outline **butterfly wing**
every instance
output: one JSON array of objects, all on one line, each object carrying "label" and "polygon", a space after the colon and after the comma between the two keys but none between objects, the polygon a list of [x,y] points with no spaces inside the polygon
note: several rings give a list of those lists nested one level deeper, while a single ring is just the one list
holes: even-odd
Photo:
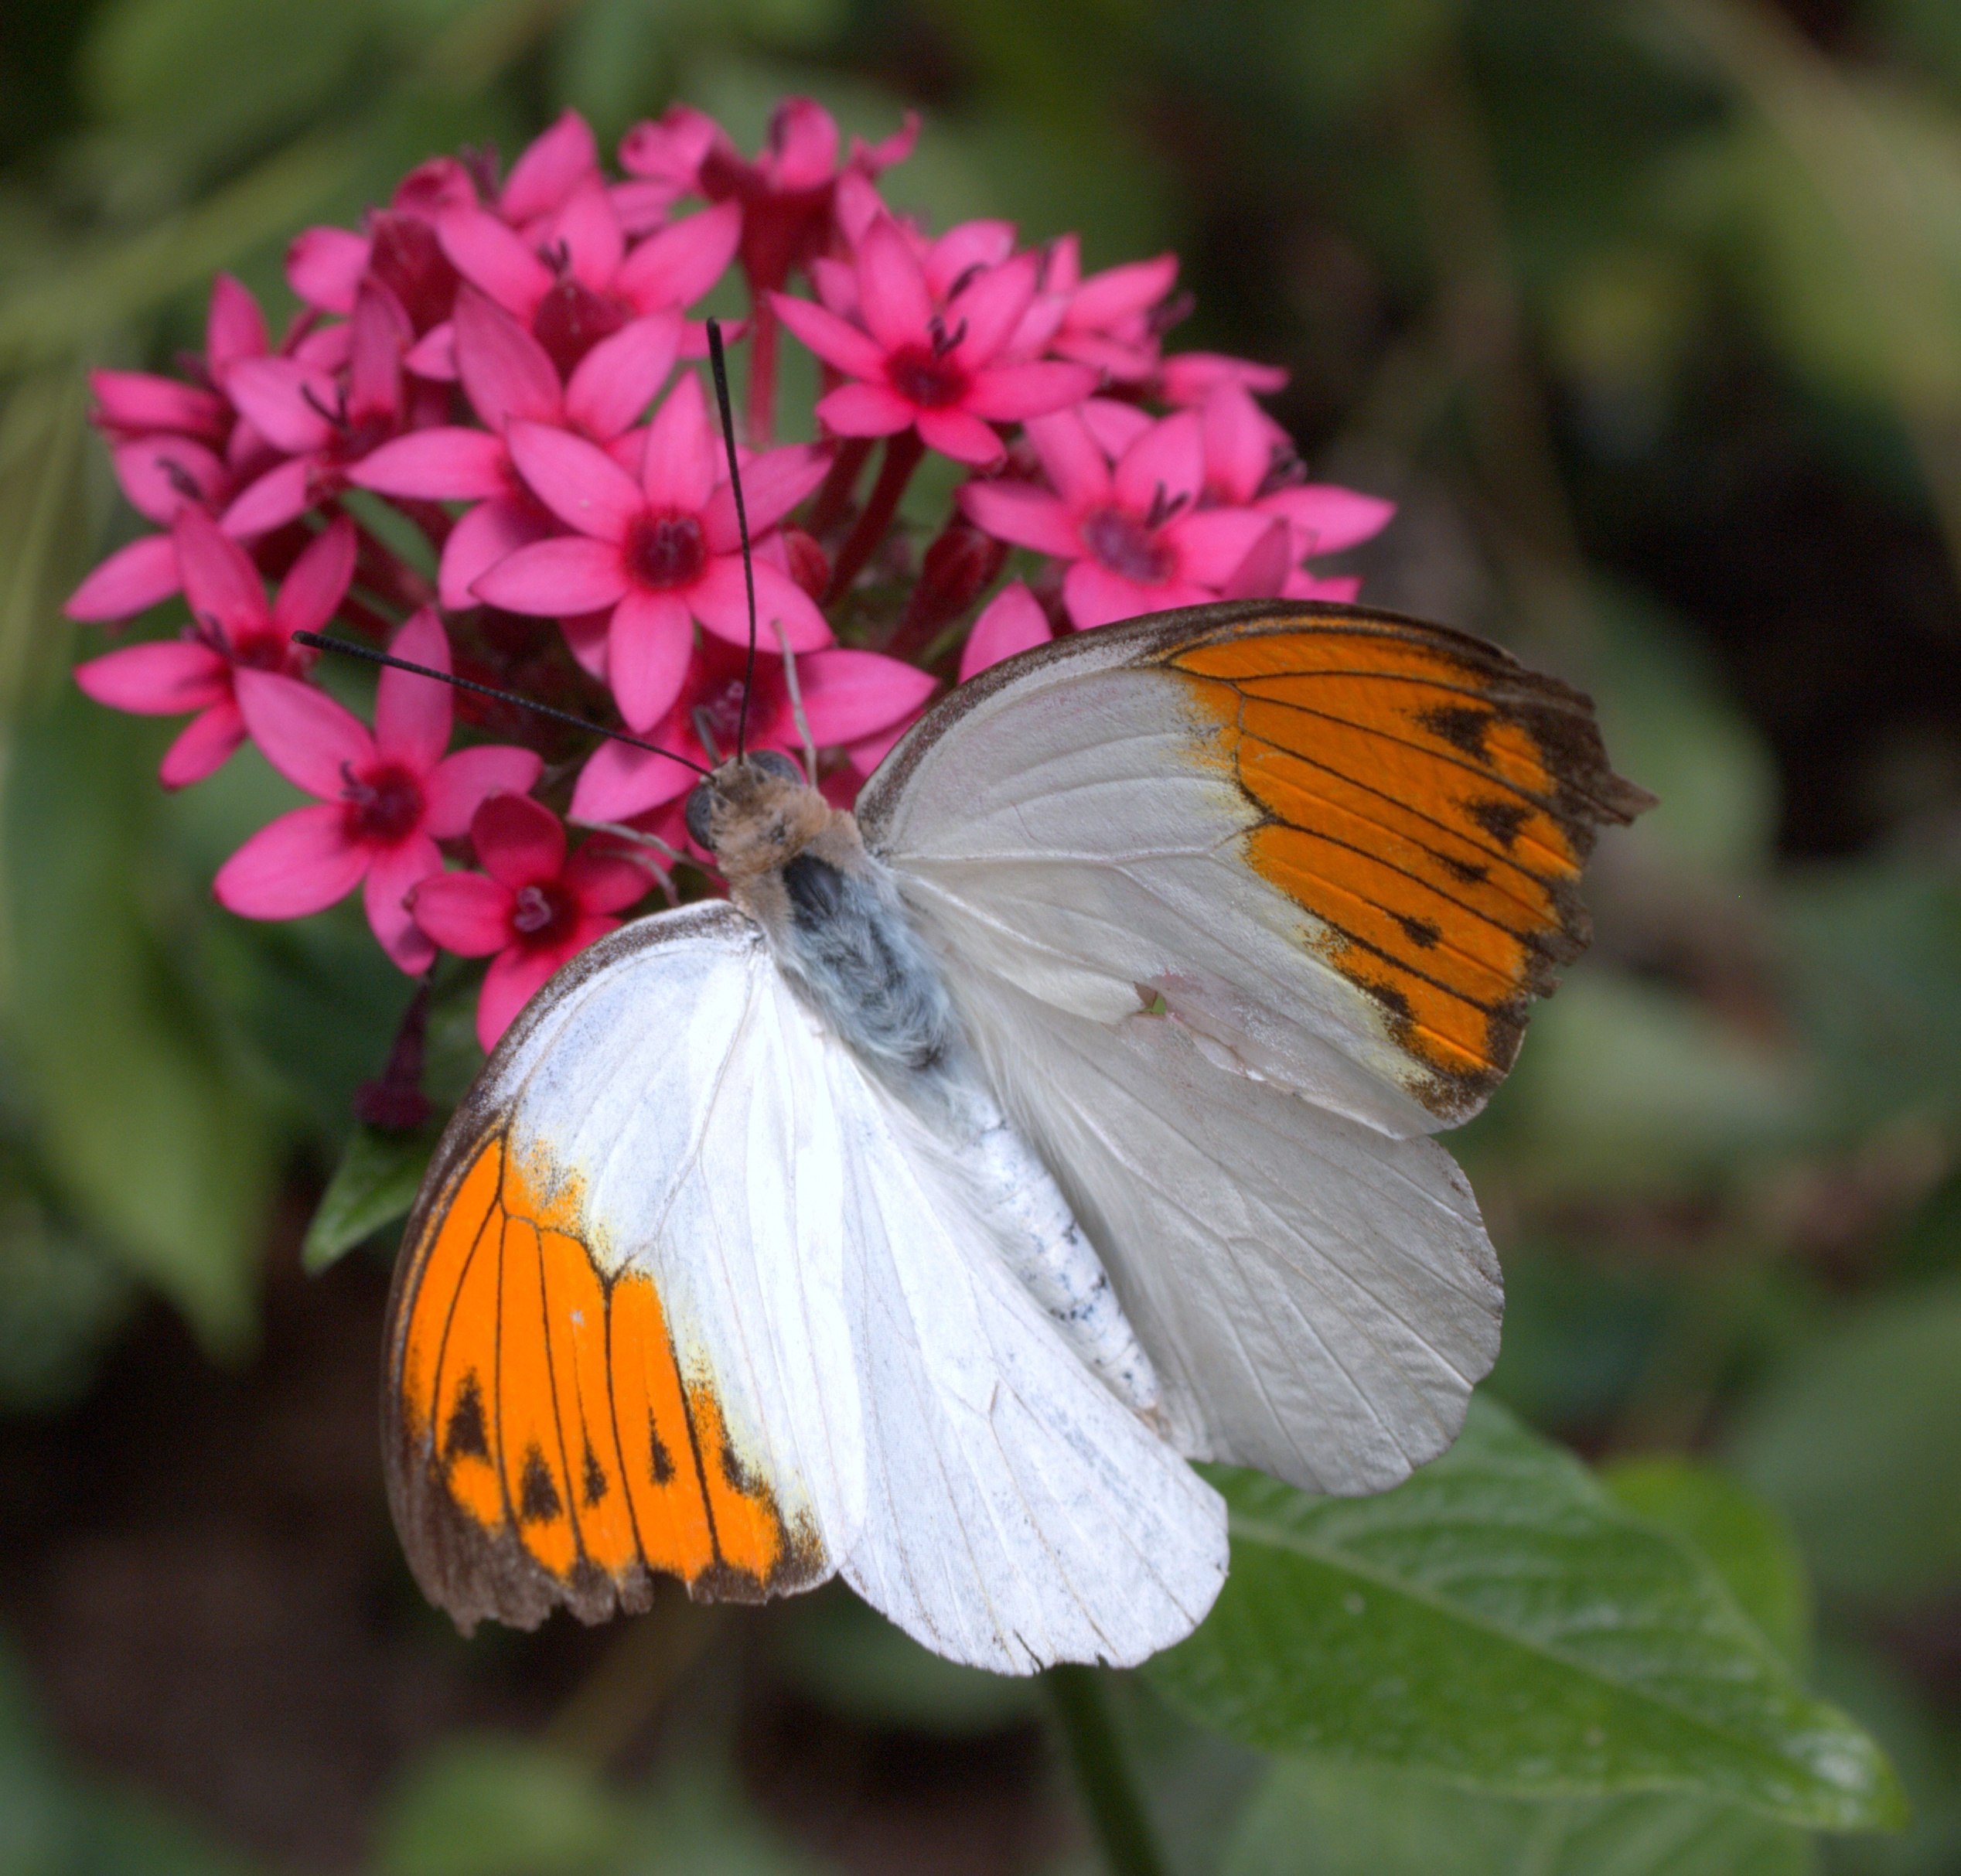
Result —
[{"label": "butterfly wing", "polygon": [[426,1591],[466,1625],[486,1615],[530,1626],[561,1602],[588,1621],[646,1604],[655,1574],[679,1576],[697,1596],[753,1599],[807,1588],[838,1571],[909,1632],[953,1658],[1022,1671],[1052,1659],[1137,1659],[1189,1629],[1208,1607],[1224,1570],[1223,1514],[1216,1496],[1086,1373],[1004,1269],[933,1144],[788,992],[755,927],[727,905],[694,906],[622,928],[554,981],[503,1042],[445,1138],[410,1226],[391,1308],[385,1435],[392,1503],[411,1564]]},{"label": "butterfly wing", "polygon": [[1576,885],[1598,824],[1632,819],[1647,799],[1610,772],[1587,699],[1462,634],[1358,609],[1270,602],[1219,605],[1097,629],[1007,662],[951,695],[899,744],[861,798],[859,821],[944,959],[950,989],[1010,1112],[1043,1154],[1091,1235],[1164,1383],[1172,1430],[1188,1452],[1256,1465],[1306,1488],[1356,1492],[1390,1485],[1455,1438],[1471,1387],[1495,1359],[1501,1299],[1497,1266],[1462,1175],[1424,1134],[1475,1113],[1515,1056],[1528,1006],[1588,936]]}]

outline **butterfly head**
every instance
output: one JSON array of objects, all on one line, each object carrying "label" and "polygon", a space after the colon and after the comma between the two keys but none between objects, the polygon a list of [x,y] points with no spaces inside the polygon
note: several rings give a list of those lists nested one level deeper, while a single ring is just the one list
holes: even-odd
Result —
[{"label": "butterfly head", "polygon": [[833,823],[834,811],[817,791],[810,786],[793,759],[778,751],[759,749],[723,763],[695,786],[687,799],[684,816],[690,837],[711,853],[731,885],[784,868]]}]

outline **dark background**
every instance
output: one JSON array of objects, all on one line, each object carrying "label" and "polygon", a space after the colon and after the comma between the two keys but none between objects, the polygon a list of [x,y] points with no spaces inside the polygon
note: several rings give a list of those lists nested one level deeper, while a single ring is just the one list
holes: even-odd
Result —
[{"label": "dark background", "polygon": [[[1536,1020],[1516,1076],[1456,1143],[1508,1268],[1501,1398],[1591,1458],[1693,1450],[1731,1468],[1788,1520],[1814,1586],[1817,1680],[1888,1744],[1915,1800],[1910,1832],[1653,1871],[1961,1871],[1961,10],[1948,0],[11,0],[0,19],[0,1872],[377,1870],[421,1876],[541,1871],[1043,1871],[1093,1866],[1032,1688],[943,1669],[834,1591],[792,1608],[716,1615],[673,1599],[630,1628],[456,1638],[408,1582],[381,1503],[374,1418],[388,1241],[307,1280],[298,1243],[406,995],[351,913],[248,929],[209,902],[211,871],[278,797],[253,757],[170,800],[153,782],[167,728],[85,704],[65,677],[81,643],[57,607],[84,570],[136,529],[85,426],[87,366],[169,366],[198,336],[211,272],[237,270],[282,315],[284,241],[312,221],[352,221],[423,155],[469,142],[513,151],[570,102],[612,139],[677,97],[708,107],[752,149],[777,96],[807,91],[874,136],[919,107],[926,133],[887,193],[936,220],[1006,213],[1031,240],[1079,228],[1091,266],[1176,247],[1197,308],[1175,340],[1284,361],[1294,378],[1275,405],[1318,476],[1395,495],[1400,518],[1366,555],[1366,597],[1488,633],[1596,693],[1618,766],[1664,805],[1599,856],[1597,948]],[[1240,1812],[1263,1771],[1130,1690],[1124,1721],[1182,1869],[1332,1871],[1325,1845],[1274,1846]]]}]

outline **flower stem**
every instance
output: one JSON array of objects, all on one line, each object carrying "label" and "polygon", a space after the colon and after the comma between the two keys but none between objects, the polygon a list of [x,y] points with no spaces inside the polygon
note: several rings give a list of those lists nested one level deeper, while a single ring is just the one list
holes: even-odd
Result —
[{"label": "flower stem", "polygon": [[779,322],[766,292],[752,290],[751,295],[749,370],[747,391],[747,425],[750,447],[759,450],[768,448],[773,438]]},{"label": "flower stem", "polygon": [[1112,1876],[1168,1876],[1168,1867],[1120,1739],[1100,1671],[1081,1666],[1067,1665],[1052,1668],[1041,1677],[1079,1792]]},{"label": "flower stem", "polygon": [[847,590],[884,536],[892,520],[906,487],[925,451],[916,430],[909,428],[888,438],[877,481],[857,521],[837,554],[826,598],[827,603],[834,602]]},{"label": "flower stem", "polygon": [[842,440],[837,445],[832,464],[813,500],[807,525],[809,532],[821,541],[844,519],[852,494],[872,449],[871,438],[853,438]]}]

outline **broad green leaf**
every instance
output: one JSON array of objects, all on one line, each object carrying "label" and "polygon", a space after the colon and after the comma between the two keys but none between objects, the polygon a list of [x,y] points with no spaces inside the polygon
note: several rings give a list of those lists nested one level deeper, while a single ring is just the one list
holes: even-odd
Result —
[{"label": "broad green leaf", "polygon": [[302,1262],[309,1274],[319,1275],[347,1251],[408,1213],[435,1144],[438,1130],[432,1126],[411,1134],[390,1134],[364,1125],[356,1127],[309,1226],[302,1247]]},{"label": "broad green leaf", "polygon": [[1894,1607],[1949,1590],[1961,1566],[1961,1284],[1952,1280],[1868,1306],[1838,1334],[1796,1362],[1754,1404],[1740,1424],[1731,1450],[1741,1471],[1792,1522],[1825,1597]]},{"label": "broad green leaf", "polygon": [[449,1740],[412,1770],[384,1816],[376,1865],[381,1876],[583,1876],[612,1868],[629,1842],[629,1816],[623,1802],[602,1787],[591,1769],[564,1756],[510,1738],[483,1735]]},{"label": "broad green leaf", "polygon": [[759,1816],[728,1768],[718,1763],[685,1758],[667,1767],[652,1789],[633,1801],[626,1829],[626,1848],[605,1864],[605,1876],[817,1876],[829,1866],[791,1843]]},{"label": "broad green leaf", "polygon": [[1901,1814],[1898,1784],[1876,1746],[1842,1714],[1803,1692],[1709,1565],[1680,1540],[1623,1511],[1574,1458],[1479,1400],[1455,1449],[1390,1493],[1352,1501],[1311,1498],[1256,1473],[1219,1469],[1233,1521],[1233,1570],[1216,1608],[1199,1631],[1147,1670],[1161,1689],[1199,1717],[1258,1748],[1407,1769],[1518,1796],[1674,1789],[1732,1799],[1795,1821],[1840,1829],[1891,1826]]},{"label": "broad green leaf", "polygon": [[1787,1659],[1802,1666],[1808,1652],[1811,1622],[1809,1590],[1802,1562],[1789,1532],[1773,1510],[1729,1474],[1707,1464],[1677,1457],[1662,1456],[1624,1461],[1605,1470],[1601,1482],[1623,1506],[1649,1523],[1669,1530],[1687,1540],[1716,1570],[1743,1611]]},{"label": "broad green leaf", "polygon": [[1642,1794],[1612,1799],[1530,1801],[1490,1797],[1399,1773],[1311,1763],[1278,1765],[1245,1815],[1223,1861],[1220,1876],[1806,1876],[1817,1867],[1816,1851],[1804,1832],[1738,1808],[1689,1797]]}]

